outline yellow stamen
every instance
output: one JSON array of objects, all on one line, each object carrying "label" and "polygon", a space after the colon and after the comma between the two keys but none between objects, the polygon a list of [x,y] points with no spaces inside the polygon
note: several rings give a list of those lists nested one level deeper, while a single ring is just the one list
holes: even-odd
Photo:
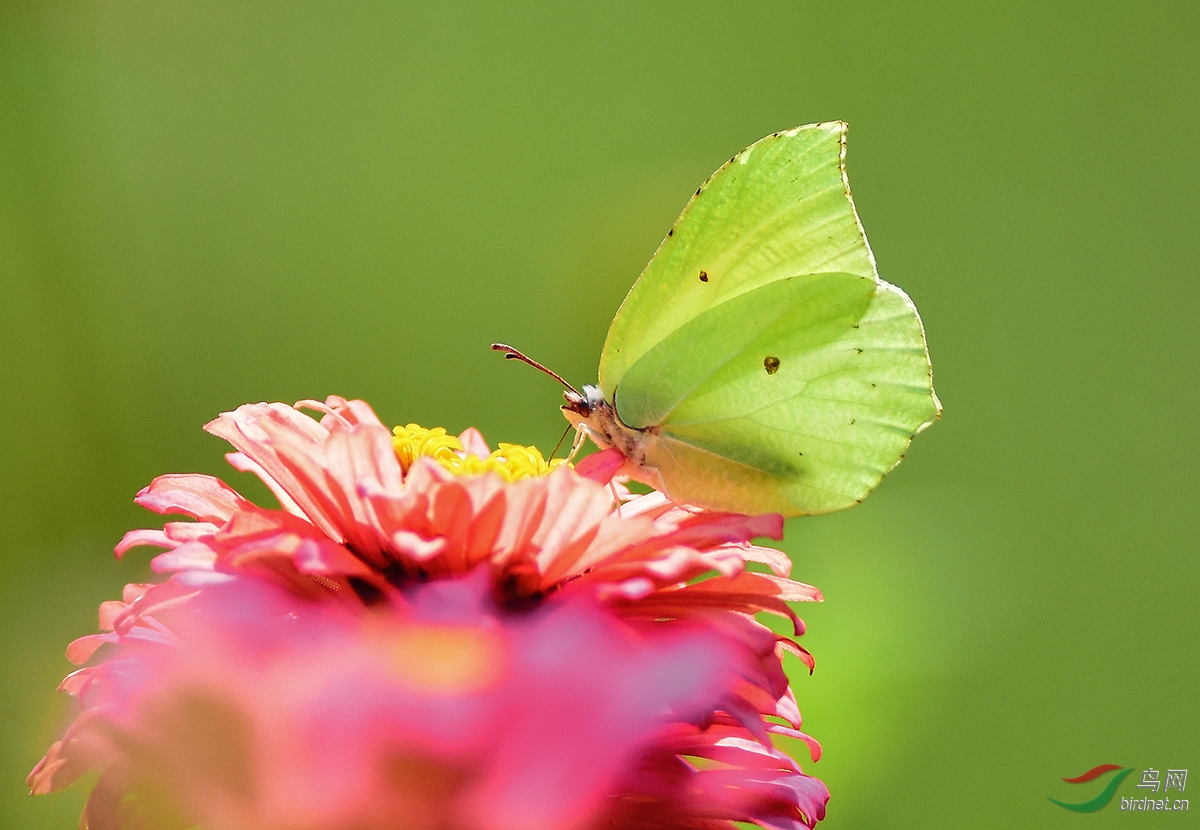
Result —
[{"label": "yellow stamen", "polygon": [[429,456],[449,467],[448,463],[458,459],[464,447],[457,437],[448,435],[445,429],[441,427],[426,429],[415,423],[411,423],[406,426],[396,426],[393,431],[393,444],[403,470],[406,474],[418,456]]},{"label": "yellow stamen", "polygon": [[431,457],[448,470],[456,474],[471,475],[494,472],[510,483],[526,478],[545,475],[563,463],[566,459],[554,459],[548,462],[536,447],[505,443],[500,443],[499,448],[486,457],[466,454],[460,441],[442,428],[425,429],[416,424],[409,424],[404,427],[397,426],[393,431],[393,443],[405,474],[419,456]]},{"label": "yellow stamen", "polygon": [[477,474],[490,471],[497,473],[510,483],[525,478],[545,475],[563,463],[566,459],[554,459],[547,462],[536,447],[504,443],[500,443],[498,448],[486,458],[471,455],[459,456],[456,463],[441,462],[450,470],[463,474]]}]

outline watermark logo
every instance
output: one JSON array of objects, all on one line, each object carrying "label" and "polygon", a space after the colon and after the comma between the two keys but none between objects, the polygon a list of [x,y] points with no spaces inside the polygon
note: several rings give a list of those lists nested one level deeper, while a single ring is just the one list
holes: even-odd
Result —
[{"label": "watermark logo", "polygon": [[1082,813],[1095,812],[1106,806],[1112,799],[1117,789],[1127,776],[1134,771],[1133,768],[1124,768],[1116,764],[1101,764],[1074,778],[1062,778],[1068,784],[1084,784],[1097,779],[1111,772],[1116,771],[1103,788],[1094,798],[1078,803],[1070,803],[1047,797],[1050,801],[1069,810]]},{"label": "watermark logo", "polygon": [[1188,799],[1168,798],[1168,793],[1172,790],[1182,793],[1186,788],[1187,769],[1168,769],[1161,771],[1152,767],[1143,771],[1141,783],[1135,785],[1141,789],[1145,789],[1157,794],[1161,785],[1163,798],[1153,798],[1146,796],[1139,798],[1120,798],[1120,810],[1157,811],[1187,811],[1189,804]]},{"label": "watermark logo", "polygon": [[[1160,786],[1163,798],[1152,798],[1148,795],[1140,798],[1120,797],[1120,810],[1147,811],[1186,811],[1189,805],[1187,799],[1172,798],[1167,795],[1173,790],[1180,794],[1186,789],[1187,769],[1171,769],[1161,770],[1150,768],[1142,771],[1141,781],[1136,787],[1159,795]],[[1067,802],[1046,796],[1050,801],[1068,810],[1083,813],[1095,812],[1109,805],[1122,782],[1136,769],[1123,767],[1117,764],[1101,764],[1076,777],[1061,779],[1068,784],[1086,784],[1113,773],[1097,794],[1088,800],[1076,803]]]}]

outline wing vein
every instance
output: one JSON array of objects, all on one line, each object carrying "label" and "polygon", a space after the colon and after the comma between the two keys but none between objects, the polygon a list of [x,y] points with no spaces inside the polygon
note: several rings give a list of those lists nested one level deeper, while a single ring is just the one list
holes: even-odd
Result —
[{"label": "wing vein", "polygon": [[[785,308],[761,328],[754,338],[724,360],[713,365],[708,373],[697,376],[694,383],[682,393],[678,395],[675,401],[664,409],[659,422],[665,422],[671,413],[698,388],[725,367],[748,352],[761,334],[796,308]],[[662,374],[680,355],[679,349],[665,361],[654,374],[650,382],[651,386],[656,383]],[[809,322],[806,326],[817,326],[835,319],[843,313],[833,307],[828,315],[820,319]],[[831,286],[805,299],[805,304],[809,304],[837,290],[837,286]],[[835,340],[830,343],[842,342]],[[788,279],[798,278],[799,275]]]}]

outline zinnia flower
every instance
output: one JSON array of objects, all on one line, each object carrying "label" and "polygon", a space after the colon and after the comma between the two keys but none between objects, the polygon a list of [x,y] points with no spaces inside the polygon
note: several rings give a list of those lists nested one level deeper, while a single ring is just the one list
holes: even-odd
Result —
[{"label": "zinnia flower", "polygon": [[750,540],[781,535],[782,518],[693,511],[653,493],[633,496],[614,480],[621,457],[599,452],[577,465],[546,463],[534,449],[505,444],[493,453],[474,429],[457,437],[411,425],[389,432],[365,403],[335,398],[296,405],[320,411],[319,421],[283,404],[253,404],[223,414],[205,428],[234,445],[229,462],[260,477],[280,501],[279,510],[255,506],[216,478],[200,475],[161,476],[136,497],[149,510],[192,518],[126,534],[117,555],[142,544],[163,547],[151,566],[170,577],[153,585],[128,585],[122,600],[101,606],[101,633],[75,641],[67,655],[83,667],[63,681],[82,711],[28,778],[34,793],[58,790],[95,766],[101,773],[81,820],[90,829],[191,827],[237,830],[628,828],[732,828],[737,820],[772,828],[813,827],[824,815],[827,789],[771,744],[772,733],[800,737],[818,758],[819,745],[800,731],[800,715],[780,662],[785,649],[813,666],[807,651],[754,620],[758,611],[784,615],[803,631],[787,601],[820,599],[817,589],[788,579],[789,559]]}]

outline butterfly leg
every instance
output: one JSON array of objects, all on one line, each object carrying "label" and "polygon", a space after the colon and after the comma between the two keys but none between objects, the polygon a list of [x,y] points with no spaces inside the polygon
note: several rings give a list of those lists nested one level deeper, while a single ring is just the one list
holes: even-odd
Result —
[{"label": "butterfly leg", "polygon": [[587,433],[582,425],[576,426],[576,434],[573,440],[572,447],[567,459],[568,462],[573,463],[587,437]]}]

